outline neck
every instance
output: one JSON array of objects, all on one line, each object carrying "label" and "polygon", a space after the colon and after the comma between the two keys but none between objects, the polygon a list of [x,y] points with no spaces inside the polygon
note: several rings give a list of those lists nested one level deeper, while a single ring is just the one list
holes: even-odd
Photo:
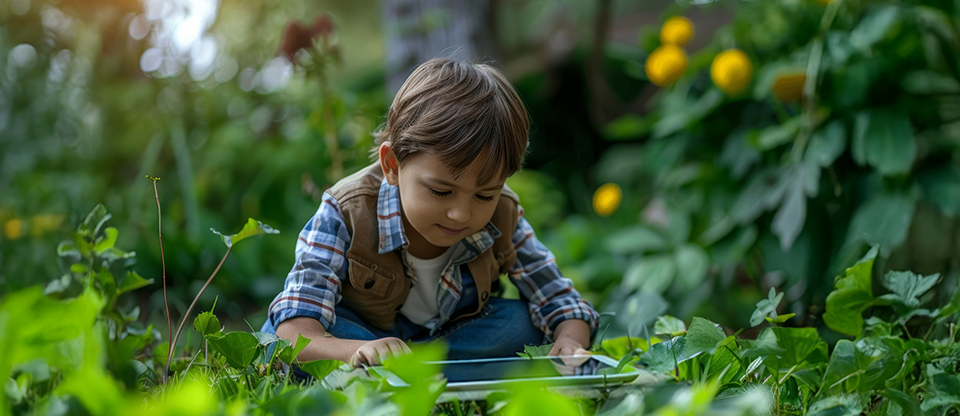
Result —
[{"label": "neck", "polygon": [[431,259],[439,256],[445,252],[450,247],[442,247],[434,245],[427,241],[410,223],[401,208],[401,215],[404,228],[404,232],[409,242],[407,249],[408,253],[418,258],[425,259]]}]

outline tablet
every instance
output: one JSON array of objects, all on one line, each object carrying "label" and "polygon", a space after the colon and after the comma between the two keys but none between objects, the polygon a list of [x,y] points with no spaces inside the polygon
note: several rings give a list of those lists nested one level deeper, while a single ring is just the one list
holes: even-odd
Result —
[{"label": "tablet", "polygon": [[[637,378],[641,370],[629,366],[622,371],[617,371],[618,361],[605,356],[593,355],[587,357],[544,357],[528,358],[518,357],[425,362],[424,365],[438,366],[440,371],[447,380],[446,391],[452,391],[508,388],[519,383],[536,383],[549,386],[615,386],[629,382]],[[410,386],[402,378],[380,366],[369,367],[370,372],[382,377],[390,386],[400,388]],[[576,365],[568,365],[573,362],[582,364]]]}]

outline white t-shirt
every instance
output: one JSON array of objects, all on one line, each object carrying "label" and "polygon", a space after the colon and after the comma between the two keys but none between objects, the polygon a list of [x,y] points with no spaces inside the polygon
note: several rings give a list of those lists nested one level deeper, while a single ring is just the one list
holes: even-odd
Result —
[{"label": "white t-shirt", "polygon": [[451,260],[454,245],[445,252],[439,256],[431,259],[420,259],[406,252],[406,260],[414,277],[409,294],[399,312],[405,316],[412,322],[419,325],[423,325],[439,314],[438,303],[438,294],[440,282],[440,276]]}]

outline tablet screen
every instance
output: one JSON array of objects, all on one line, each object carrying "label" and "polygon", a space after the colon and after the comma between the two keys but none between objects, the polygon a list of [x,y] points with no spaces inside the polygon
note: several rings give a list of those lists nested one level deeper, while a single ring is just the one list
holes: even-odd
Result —
[{"label": "tablet screen", "polygon": [[592,357],[544,357],[530,358],[512,357],[505,358],[447,361],[424,363],[443,366],[441,370],[448,382],[490,381],[514,379],[593,375],[610,366]]}]

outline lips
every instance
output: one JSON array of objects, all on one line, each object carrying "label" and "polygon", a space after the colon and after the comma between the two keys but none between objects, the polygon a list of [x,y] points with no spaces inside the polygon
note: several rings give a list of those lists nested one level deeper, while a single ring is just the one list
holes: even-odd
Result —
[{"label": "lips", "polygon": [[437,224],[436,226],[447,235],[454,236],[461,234],[462,232],[466,230],[466,228],[458,229],[453,229]]}]

